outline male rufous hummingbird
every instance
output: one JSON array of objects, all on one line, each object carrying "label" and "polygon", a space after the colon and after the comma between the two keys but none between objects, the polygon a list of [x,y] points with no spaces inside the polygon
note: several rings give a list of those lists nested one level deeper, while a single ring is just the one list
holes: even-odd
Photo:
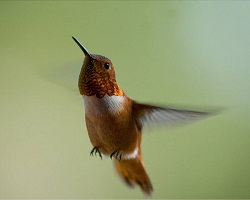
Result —
[{"label": "male rufous hummingbird", "polygon": [[139,103],[133,100],[125,94],[121,87],[117,84],[115,72],[113,64],[110,59],[104,56],[95,54],[90,54],[86,48],[74,37],[72,37],[81,49],[85,56],[79,77],[78,85],[80,93],[83,97],[85,108],[85,118],[88,134],[93,147],[90,155],[97,154],[102,158],[102,154],[109,156],[114,159],[115,167],[120,177],[130,186],[139,185],[142,190],[146,195],[150,195],[153,191],[153,187],[144,167],[142,156],[141,148],[142,132],[143,128],[151,123],[157,123],[166,124],[190,121],[202,118],[210,114],[210,112],[204,112],[185,110],[166,107],[162,107]]}]

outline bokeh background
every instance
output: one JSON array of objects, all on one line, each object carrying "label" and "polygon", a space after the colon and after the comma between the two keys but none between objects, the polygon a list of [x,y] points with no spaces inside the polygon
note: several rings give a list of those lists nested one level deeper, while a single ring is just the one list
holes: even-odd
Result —
[{"label": "bokeh background", "polygon": [[153,129],[144,133],[143,150],[145,165],[154,186],[154,198],[250,198],[250,35],[250,2],[244,1],[151,1],[83,1],[42,2],[36,1],[0,1],[0,156],[0,198],[145,198],[140,190],[127,188],[118,178],[113,169],[113,164],[108,158],[101,160],[97,157],[90,157],[89,153],[92,148],[85,127],[83,102],[77,87],[78,76],[84,55],[70,37],[74,35],[93,53],[105,55],[111,59],[115,65],[118,83],[128,95],[138,101],[166,105],[179,105],[180,107],[225,108],[219,115],[177,129]]}]

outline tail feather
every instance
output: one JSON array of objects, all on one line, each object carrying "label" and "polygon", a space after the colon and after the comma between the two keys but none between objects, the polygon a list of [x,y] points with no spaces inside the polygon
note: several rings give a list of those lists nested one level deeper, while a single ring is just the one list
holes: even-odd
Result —
[{"label": "tail feather", "polygon": [[127,185],[132,187],[135,185],[139,185],[143,192],[147,195],[151,195],[153,191],[153,188],[150,180],[148,176],[141,160],[139,157],[135,157],[137,158],[126,160],[115,160],[115,163],[116,169],[120,177],[124,180]]}]

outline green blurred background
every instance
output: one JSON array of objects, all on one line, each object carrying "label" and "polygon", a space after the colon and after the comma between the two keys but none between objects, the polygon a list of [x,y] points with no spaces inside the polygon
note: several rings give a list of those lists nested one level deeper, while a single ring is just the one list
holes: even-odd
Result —
[{"label": "green blurred background", "polygon": [[155,129],[145,132],[143,142],[143,152],[146,168],[154,186],[154,198],[250,198],[250,38],[250,1],[202,1],[198,2],[188,1],[153,1],[134,2],[96,1],[28,2],[0,1],[0,8],[0,132],[0,198],[144,198],[139,189],[129,189],[118,178],[113,170],[113,164],[108,158],[102,160],[88,156],[91,146],[85,127],[83,102],[77,87],[78,76],[84,55],[71,38],[73,34],[85,45],[90,52],[104,55],[110,58],[115,65],[118,83],[130,97],[142,102],[148,102],[163,105],[197,106],[203,108],[223,107],[227,109],[219,115],[184,127],[173,129]]}]

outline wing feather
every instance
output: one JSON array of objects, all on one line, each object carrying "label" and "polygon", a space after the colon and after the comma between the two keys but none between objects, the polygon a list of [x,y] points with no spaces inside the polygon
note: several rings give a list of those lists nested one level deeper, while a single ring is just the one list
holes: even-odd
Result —
[{"label": "wing feather", "polygon": [[170,126],[168,125],[173,125],[182,124],[198,120],[206,117],[210,115],[214,114],[214,112],[198,111],[187,110],[168,107],[162,107],[144,104],[140,104],[135,102],[133,104],[133,110],[135,114],[137,120],[138,128],[140,128],[151,125],[152,124],[160,124]]}]

